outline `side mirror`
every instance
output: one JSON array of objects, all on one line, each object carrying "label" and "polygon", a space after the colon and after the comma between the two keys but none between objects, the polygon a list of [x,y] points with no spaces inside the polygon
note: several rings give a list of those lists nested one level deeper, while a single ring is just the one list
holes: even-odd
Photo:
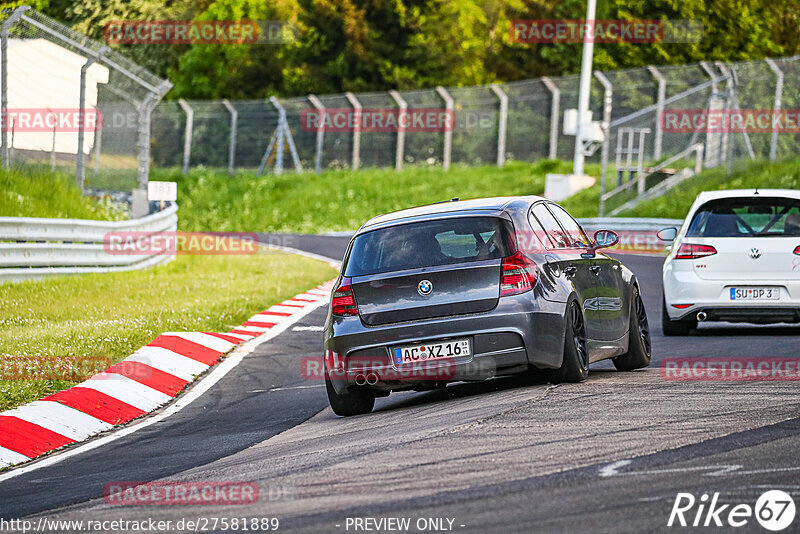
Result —
[{"label": "side mirror", "polygon": [[612,247],[619,242],[619,235],[611,230],[599,230],[594,233],[594,247],[595,249]]},{"label": "side mirror", "polygon": [[657,232],[657,236],[660,240],[665,241],[674,241],[676,238],[678,233],[678,229],[674,227],[669,227],[661,229]]}]

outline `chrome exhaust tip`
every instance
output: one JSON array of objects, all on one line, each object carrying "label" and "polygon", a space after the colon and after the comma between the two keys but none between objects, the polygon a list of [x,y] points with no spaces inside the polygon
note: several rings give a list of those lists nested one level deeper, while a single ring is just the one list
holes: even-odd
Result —
[{"label": "chrome exhaust tip", "polygon": [[375,373],[370,373],[366,375],[366,384],[370,385],[374,385],[378,383],[379,379],[378,375]]},{"label": "chrome exhaust tip", "polygon": [[366,377],[362,374],[358,374],[355,378],[355,384],[359,386],[363,386],[366,385],[367,381]]},{"label": "chrome exhaust tip", "polygon": [[698,312],[696,316],[697,320],[701,322],[705,321],[707,318],[707,313],[702,311],[700,312]]}]

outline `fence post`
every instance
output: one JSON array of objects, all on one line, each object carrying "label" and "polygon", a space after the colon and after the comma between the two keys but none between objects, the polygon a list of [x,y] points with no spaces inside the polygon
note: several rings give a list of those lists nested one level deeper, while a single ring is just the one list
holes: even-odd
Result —
[{"label": "fence post", "polygon": [[139,106],[138,131],[138,177],[139,189],[146,190],[149,179],[150,153],[150,124],[152,111],[156,104],[162,97],[164,93],[172,87],[171,83],[167,82],[160,88],[159,92],[151,92]]},{"label": "fence post", "polygon": [[772,161],[776,160],[777,154],[778,133],[778,128],[775,121],[775,117],[777,117],[780,112],[782,103],[782,96],[784,80],[784,74],[775,61],[769,58],[765,60],[776,75],[776,85],[773,110],[773,129],[771,137],[770,150],[769,158]]},{"label": "fence post", "polygon": [[233,175],[234,171],[235,155],[237,132],[238,112],[227,99],[223,99],[222,103],[226,108],[231,116],[229,146],[228,171],[228,175]]},{"label": "fence post", "polygon": [[184,137],[183,160],[182,167],[182,174],[186,175],[188,172],[190,164],[191,150],[193,131],[193,110],[185,99],[181,98],[178,103],[186,115],[186,119]]},{"label": "fence post", "polygon": [[352,161],[351,166],[353,170],[358,170],[360,163],[360,145],[361,123],[361,111],[362,107],[355,95],[351,92],[346,92],[345,95],[348,101],[354,109],[355,117],[352,142]]},{"label": "fence post", "polygon": [[551,120],[550,129],[549,152],[549,159],[557,159],[557,151],[560,105],[560,90],[550,78],[545,76],[541,78],[542,83],[543,83],[552,96],[551,101]]},{"label": "fence post", "polygon": [[16,122],[12,116],[10,123],[11,123],[11,140],[9,154],[9,162],[12,162],[15,156],[14,148],[15,146],[15,136]]},{"label": "fence post", "polygon": [[[710,113],[714,98],[719,98],[718,93],[718,78],[714,72],[706,61],[701,61],[699,65],[711,79],[712,94],[709,100],[707,112]],[[713,167],[720,163],[719,160],[719,156],[717,162],[713,162],[712,150],[713,146],[712,139],[715,134],[710,131],[706,131],[706,137],[705,148],[704,152],[707,166]],[[721,146],[721,140],[719,142]]]},{"label": "fence post", "polygon": [[[739,84],[738,75],[734,64],[727,65],[721,61],[717,61],[716,64],[724,75],[728,77],[727,82],[730,106],[731,111],[740,112],[738,101],[738,88]],[[732,163],[735,133],[731,126],[727,135],[728,141],[726,146],[726,150],[728,155],[728,173],[730,174],[732,167]],[[756,158],[749,135],[746,129],[742,125],[741,132],[748,155],[752,161]]]},{"label": "fence post", "polygon": [[271,96],[269,100],[279,112],[279,120],[277,146],[278,151],[276,154],[276,174],[280,174],[282,170],[283,160],[283,144],[285,140],[289,146],[290,152],[293,162],[294,167],[296,172],[302,172],[302,168],[293,138],[289,129],[286,111],[275,96]]},{"label": "fence post", "polygon": [[316,95],[310,94],[307,97],[318,113],[318,124],[316,132],[315,170],[316,175],[317,174],[321,173],[323,151],[324,133],[325,107]]},{"label": "fence post", "polygon": [[96,124],[95,131],[94,156],[94,166],[93,171],[94,175],[97,175],[99,171],[101,151],[103,124],[102,126],[102,120]]},{"label": "fence post", "polygon": [[9,148],[7,136],[8,98],[8,80],[7,63],[8,37],[9,29],[21,18],[24,13],[30,9],[30,6],[21,6],[16,8],[0,27],[0,113],[2,120],[2,126],[0,134],[0,156],[2,159],[2,168],[9,168]]},{"label": "fence post", "polygon": [[102,47],[95,56],[89,57],[81,67],[80,72],[79,103],[79,114],[78,133],[76,157],[76,178],[77,186],[83,191],[85,182],[84,169],[84,156],[83,152],[86,114],[85,115],[86,75],[89,67],[101,59],[102,55],[110,49],[107,47]]},{"label": "fence post", "polygon": [[696,148],[695,167],[694,165],[695,174],[702,172],[703,164],[704,145],[702,143],[698,143]]},{"label": "fence post", "polygon": [[403,161],[404,159],[404,148],[406,129],[406,125],[403,117],[407,112],[408,105],[397,90],[390,90],[389,93],[397,104],[399,108],[398,119],[397,139],[396,144],[396,156],[395,167],[396,171],[402,170]]},{"label": "fence post", "polygon": [[663,134],[662,117],[664,110],[664,102],[666,95],[666,81],[664,76],[658,71],[656,67],[650,65],[646,67],[650,73],[656,80],[658,84],[657,95],[657,107],[656,109],[657,115],[655,127],[655,131],[653,157],[656,160],[660,159],[662,154]]},{"label": "fence post", "polygon": [[[454,124],[450,124],[445,130],[444,135],[443,160],[443,169],[448,170],[451,162],[452,136]],[[446,110],[449,116],[452,117],[454,123],[453,111],[454,109],[454,101],[445,88],[441,86],[437,86],[436,91],[444,101]]]},{"label": "fence post", "polygon": [[613,86],[606,76],[601,71],[594,71],[595,76],[604,87],[604,100],[603,111],[602,128],[604,135],[601,150],[601,170],[600,195],[599,216],[603,216],[604,212],[604,196],[606,188],[607,173],[610,138],[611,133],[609,126],[611,118],[613,99]]},{"label": "fence post", "polygon": [[503,167],[505,160],[507,127],[508,107],[508,97],[507,95],[498,84],[491,84],[490,88],[498,98],[500,102],[500,106],[498,124],[497,167]]},{"label": "fence post", "polygon": [[56,141],[57,121],[57,117],[48,107],[48,109],[53,116],[54,117],[53,128],[52,143],[50,159],[51,159],[51,171],[55,172],[56,166]]},{"label": "fence post", "polygon": [[[731,113],[734,108],[733,101],[735,88],[732,77],[725,67],[723,63],[719,61],[714,62],[723,77],[726,77],[725,83],[726,91],[726,95],[724,107],[724,112],[723,116],[728,118],[730,122]],[[727,129],[721,135],[720,139],[719,154],[718,158],[720,162],[725,161],[730,162],[728,147],[733,141],[730,123]]]}]

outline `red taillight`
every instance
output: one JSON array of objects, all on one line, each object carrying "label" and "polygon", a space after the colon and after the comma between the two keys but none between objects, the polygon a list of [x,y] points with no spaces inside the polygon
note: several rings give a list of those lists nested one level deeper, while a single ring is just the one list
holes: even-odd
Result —
[{"label": "red taillight", "polygon": [[339,316],[351,316],[358,315],[358,310],[351,285],[351,279],[348,277],[343,277],[338,286],[334,289],[332,297],[332,314]]},{"label": "red taillight", "polygon": [[679,309],[685,309],[690,307],[694,304],[672,304],[672,307]]},{"label": "red taillight", "polygon": [[797,246],[793,251],[795,255],[800,255],[800,246]]},{"label": "red taillight", "polygon": [[675,259],[694,259],[701,258],[713,255],[717,253],[717,251],[713,246],[694,244],[681,244],[675,256]]},{"label": "red taillight", "polygon": [[518,251],[514,255],[503,258],[501,270],[500,291],[500,297],[505,296],[523,293],[532,289],[536,282],[536,276],[537,268],[535,263]]}]

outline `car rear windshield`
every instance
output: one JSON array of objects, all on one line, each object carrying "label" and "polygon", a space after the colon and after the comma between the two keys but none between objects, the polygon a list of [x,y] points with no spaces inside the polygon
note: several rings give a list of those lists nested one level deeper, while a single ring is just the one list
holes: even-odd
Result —
[{"label": "car rear windshield", "polygon": [[702,206],[694,216],[687,233],[687,237],[800,237],[800,200],[774,197],[754,197],[750,198],[729,198],[710,201]]},{"label": "car rear windshield", "polygon": [[387,272],[501,258],[509,255],[511,228],[511,223],[497,217],[462,217],[412,223],[385,228],[362,234],[355,239],[345,271],[345,276],[355,276],[377,274]]}]

